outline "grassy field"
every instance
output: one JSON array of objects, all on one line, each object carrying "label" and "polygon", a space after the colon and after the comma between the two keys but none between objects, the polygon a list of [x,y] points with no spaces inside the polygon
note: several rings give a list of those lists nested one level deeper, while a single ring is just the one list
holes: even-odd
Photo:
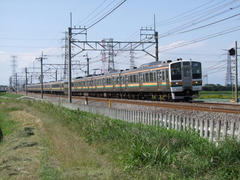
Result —
[{"label": "grassy field", "polygon": [[234,99],[234,95],[232,95],[232,91],[200,91],[200,97],[198,98],[203,99]]},{"label": "grassy field", "polygon": [[[112,119],[102,116],[79,111],[75,111],[45,103],[38,102],[0,99],[2,105],[0,109],[5,108],[6,116],[13,117],[8,114],[15,113],[15,117],[28,117],[32,117],[39,140],[39,146],[41,156],[37,172],[37,176],[41,179],[240,179],[240,143],[234,140],[227,140],[219,143],[217,147],[201,137],[192,131],[182,132],[137,124],[133,124]],[[0,160],[0,180],[1,178],[1,158]],[[12,130],[10,130],[10,135],[6,135],[11,137]],[[2,142],[4,146],[8,142]],[[26,118],[20,121],[25,122]],[[36,155],[35,159],[40,158]],[[0,154],[1,152],[1,143],[0,145]]]}]

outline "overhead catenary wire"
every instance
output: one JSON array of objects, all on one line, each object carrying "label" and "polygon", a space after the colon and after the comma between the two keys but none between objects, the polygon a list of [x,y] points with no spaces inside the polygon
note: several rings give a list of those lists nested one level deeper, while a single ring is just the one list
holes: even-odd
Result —
[{"label": "overhead catenary wire", "polygon": [[95,16],[90,17],[89,19],[84,22],[85,26],[89,26],[88,25],[93,23],[94,22],[109,11],[109,9],[111,9],[116,6],[115,5],[114,3],[117,1],[120,1],[118,0],[112,0],[112,1],[106,4],[103,8],[98,11],[100,12],[96,11],[94,15]]},{"label": "overhead catenary wire", "polygon": [[[199,13],[206,12],[206,10],[207,10],[217,5],[222,4],[219,2],[212,4],[216,0],[209,0],[211,1],[207,1],[200,5],[191,9],[181,13],[173,17],[157,22],[157,26],[170,25],[175,23],[179,23],[179,20],[184,21],[188,20],[190,17],[190,19],[194,17],[199,15]],[[225,2],[227,0],[224,0],[221,2]]]},{"label": "overhead catenary wire", "polygon": [[238,26],[228,29],[225,30],[217,33],[212,34],[196,39],[191,41],[185,42],[180,43],[175,46],[167,48],[160,50],[158,51],[162,53],[167,51],[182,47],[197,43],[203,41],[217,37],[225,35],[231,33],[235,32],[240,30],[240,26]]},{"label": "overhead catenary wire", "polygon": [[126,2],[126,0],[124,0],[118,4],[112,9],[107,13],[99,19],[95,21],[95,22],[88,26],[87,27],[86,29],[90,29],[91,28],[100,22],[111,14]]},{"label": "overhead catenary wire", "polygon": [[[240,5],[237,6],[229,8],[226,10],[219,12],[217,12],[214,8],[212,12],[214,12],[215,14],[212,15],[212,13],[207,12],[203,15],[192,20],[182,25],[181,25],[169,30],[166,32],[159,34],[159,38],[162,38],[167,37],[174,34],[178,33],[179,31],[181,32],[183,30],[196,25],[201,23],[207,21],[216,17],[224,14],[239,8],[240,6]],[[226,8],[226,6],[222,5],[222,7]],[[216,11],[217,13],[215,13]]]},{"label": "overhead catenary wire", "polygon": [[185,31],[179,32],[181,33],[185,33],[193,31],[204,28],[209,26],[214,25],[221,22],[234,18],[240,15],[240,13],[233,15],[229,17],[218,20],[219,21],[212,22],[208,24],[198,27]]},{"label": "overhead catenary wire", "polygon": [[102,2],[92,11],[82,20],[78,23],[83,24],[92,16],[92,15],[98,11],[98,9],[99,9],[109,0],[105,0]]}]

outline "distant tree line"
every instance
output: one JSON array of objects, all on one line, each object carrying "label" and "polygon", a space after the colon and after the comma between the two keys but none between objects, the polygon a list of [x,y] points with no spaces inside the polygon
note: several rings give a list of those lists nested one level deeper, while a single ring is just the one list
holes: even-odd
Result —
[{"label": "distant tree line", "polygon": [[207,91],[232,91],[232,86],[230,85],[225,86],[218,84],[207,84],[203,86],[202,90]]}]

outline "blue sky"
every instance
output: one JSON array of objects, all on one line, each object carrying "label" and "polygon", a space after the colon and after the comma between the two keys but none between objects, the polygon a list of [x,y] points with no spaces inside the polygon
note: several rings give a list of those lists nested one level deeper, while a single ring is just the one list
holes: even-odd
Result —
[{"label": "blue sky", "polygon": [[[134,0],[128,0],[122,6],[109,16],[88,31],[88,40],[100,40],[106,38],[113,38],[120,41],[127,40],[139,40],[139,29],[143,26],[148,26],[153,24],[153,15],[156,14],[157,28],[160,35],[176,27],[183,27],[183,25],[191,21],[191,26],[186,29],[178,29],[177,34],[159,39],[160,52],[159,56],[161,60],[171,59],[174,60],[178,58],[197,60],[203,63],[204,73],[209,70],[208,83],[219,83],[224,84],[225,78],[226,51],[223,49],[228,49],[234,46],[234,41],[239,39],[240,30],[236,32],[172,50],[161,52],[167,47],[171,47],[182,42],[187,42],[211,34],[235,27],[239,24],[240,16],[222,22],[211,26],[187,33],[178,33],[180,32],[208,24],[233,15],[239,13],[240,0],[186,0],[182,1],[176,0],[161,1],[157,0],[140,1]],[[87,1],[77,0],[37,0],[0,0],[0,70],[1,74],[0,79],[0,84],[8,84],[9,77],[11,73],[11,56],[16,54],[18,61],[18,67],[17,71],[21,72],[24,67],[28,66],[33,66],[32,61],[41,54],[42,51],[49,56],[47,62],[52,63],[63,63],[63,59],[60,55],[64,52],[61,48],[65,43],[60,39],[64,38],[64,33],[69,25],[69,13],[73,12],[73,24],[77,26],[88,25],[86,18],[95,9],[102,3],[106,3],[97,10],[103,10],[100,12],[96,11],[89,17],[93,17],[93,23],[95,15],[102,12],[104,15],[104,5],[120,2],[122,0],[91,0]],[[128,68],[129,64],[128,53],[121,53],[116,58],[116,64],[117,68]],[[136,65],[138,65],[155,60],[143,53],[135,54],[136,58]],[[96,53],[88,53],[92,61],[99,60],[100,56]],[[195,25],[193,23],[197,21],[200,17],[207,17],[203,22]],[[91,65],[92,69],[101,66],[100,62]],[[213,70],[214,65],[220,65],[219,69]],[[172,21],[175,16],[179,17],[176,21]],[[214,13],[216,17],[209,18]],[[84,61],[83,56],[80,60]],[[194,8],[194,11],[188,12]],[[182,14],[187,12],[190,14]]]}]

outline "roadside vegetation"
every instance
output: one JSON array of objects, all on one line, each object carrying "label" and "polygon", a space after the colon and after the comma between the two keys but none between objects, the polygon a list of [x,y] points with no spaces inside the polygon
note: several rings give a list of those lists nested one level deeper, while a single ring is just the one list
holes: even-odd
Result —
[{"label": "roadside vegetation", "polygon": [[[11,99],[11,100],[0,99],[1,103],[6,103],[4,112],[14,111],[19,110],[32,114],[31,117],[41,120],[41,140],[39,144],[41,151],[41,158],[39,170],[37,172],[41,179],[240,179],[240,143],[235,140],[230,139],[220,142],[218,146],[209,142],[201,137],[193,131],[183,132],[150,126],[129,123],[77,110],[71,110],[48,103],[18,100]],[[4,108],[0,104],[0,109]]]},{"label": "roadside vegetation", "polygon": [[196,133],[191,131],[185,132],[178,132],[174,130],[167,130],[163,128],[159,128],[137,124],[133,124],[117,120],[113,120],[102,116],[79,111],[74,111],[64,108],[55,106],[51,104],[39,103],[31,103],[30,105],[38,109],[42,112],[50,114],[56,119],[62,122],[64,126],[68,126],[73,131],[77,132],[88,144],[96,147],[99,153],[108,157],[118,166],[132,177],[139,179],[170,179],[168,178],[177,179],[240,179],[240,143],[234,140],[228,140],[221,142],[217,147],[213,144],[202,138]]},{"label": "roadside vegetation", "polygon": [[229,100],[234,99],[235,95],[233,90],[235,89],[230,85],[226,86],[225,86],[218,84],[207,84],[203,86],[202,91],[200,91],[200,95],[199,99],[227,99]]},{"label": "roadside vegetation", "polygon": [[23,95],[17,94],[12,94],[14,93],[9,94],[11,93],[0,92],[0,97],[14,98],[18,98],[22,96]]},{"label": "roadside vegetation", "polygon": [[231,100],[229,99],[234,99],[234,95],[233,95],[232,91],[200,91],[200,97],[198,98],[203,99],[227,99]]}]

